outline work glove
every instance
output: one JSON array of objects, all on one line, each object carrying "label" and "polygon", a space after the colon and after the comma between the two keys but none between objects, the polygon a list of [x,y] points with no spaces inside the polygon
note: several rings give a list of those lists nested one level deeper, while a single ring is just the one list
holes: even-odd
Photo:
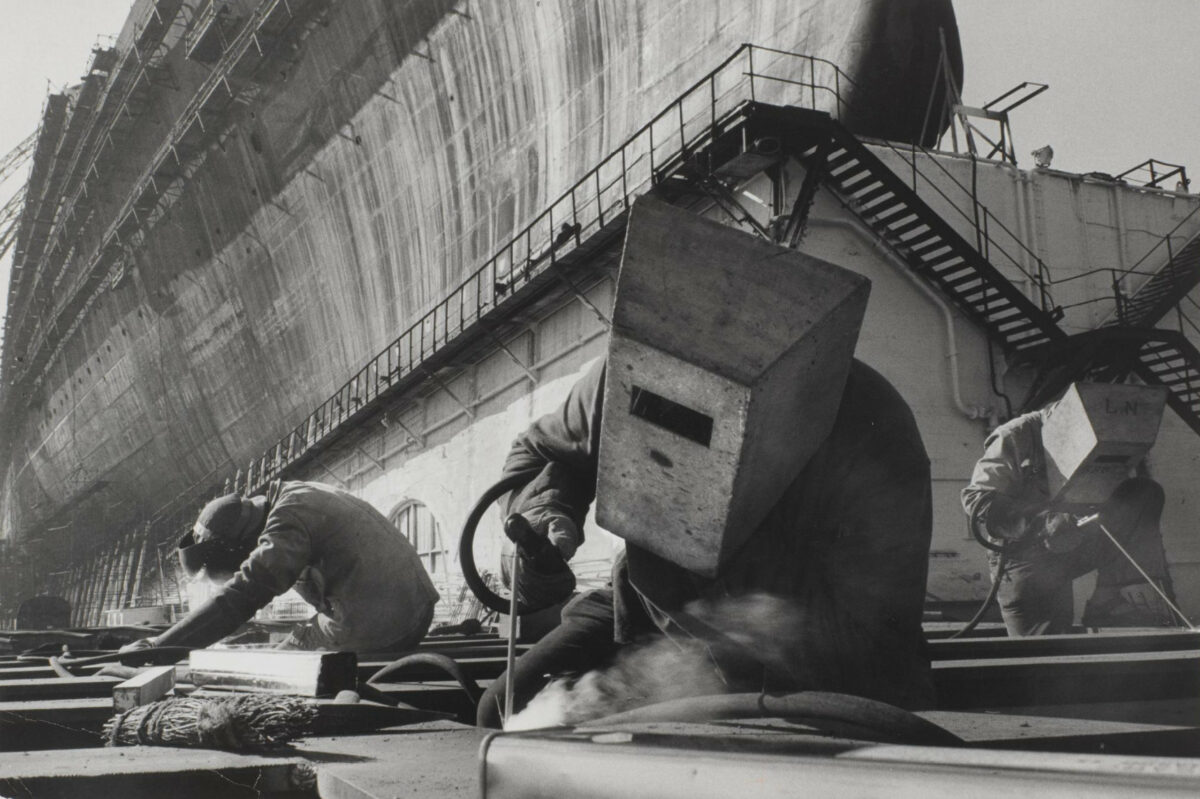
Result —
[{"label": "work glove", "polygon": [[1042,542],[1046,549],[1055,553],[1064,553],[1072,551],[1080,545],[1084,538],[1084,534],[1078,526],[1075,518],[1070,514],[1062,512],[1047,512],[1042,515]]},{"label": "work glove", "polygon": [[1044,509],[1044,505],[1032,503],[997,493],[990,497],[984,516],[986,520],[985,529],[987,534],[993,538],[1003,541],[1018,541],[1024,539],[1030,531],[1031,521]]},{"label": "work glove", "polygon": [[[578,529],[570,519],[553,513],[538,517],[535,524],[526,516],[512,516],[509,521],[520,518],[517,530],[524,526],[526,533],[518,534],[516,540],[526,542],[516,548],[521,565],[520,577],[514,589],[519,601],[524,605],[535,608],[549,607],[569,597],[576,587],[576,579],[566,560],[577,550],[580,539]],[[504,582],[511,587],[510,576],[502,567]],[[512,552],[511,546],[505,546],[506,551]]]},{"label": "work glove", "polygon": [[120,654],[147,649],[157,646],[157,640],[154,636],[137,640],[123,646],[118,651]]},{"label": "work glove", "polygon": [[548,539],[555,547],[564,560],[569,562],[577,550],[582,540],[581,534],[573,521],[565,516],[554,515],[547,518],[545,522],[545,532]]}]

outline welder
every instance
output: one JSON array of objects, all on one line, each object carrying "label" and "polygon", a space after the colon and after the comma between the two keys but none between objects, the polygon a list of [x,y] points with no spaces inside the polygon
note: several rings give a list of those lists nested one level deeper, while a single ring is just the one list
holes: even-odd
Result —
[{"label": "welder", "polygon": [[231,493],[211,501],[202,509],[191,531],[179,541],[178,554],[183,569],[191,578],[201,574],[224,583],[212,597],[162,634],[127,645],[127,649],[154,646],[204,647],[230,635],[277,596],[292,588],[318,612],[296,626],[278,648],[317,650],[407,650],[415,647],[429,628],[439,596],[411,543],[373,505],[341,489],[315,482],[273,481],[264,495],[246,496]]},{"label": "welder", "polygon": [[[931,528],[930,464],[910,408],[885,378],[852,356],[870,282],[837,268],[772,246],[719,225],[639,200],[631,217],[617,291],[609,350],[571,389],[563,404],[517,437],[504,464],[504,475],[533,474],[532,482],[509,496],[506,510],[520,514],[568,560],[583,541],[583,520],[594,500],[598,524],[626,541],[607,588],[579,594],[562,610],[562,622],[515,662],[512,711],[519,711],[554,676],[579,675],[603,665],[626,646],[665,636],[679,642],[701,641],[728,691],[812,689],[853,694],[913,709],[933,703],[932,681],[921,627]],[[791,643],[785,662],[764,663],[736,643],[737,629],[711,629],[692,609],[707,602],[766,594],[794,608],[778,637]],[[548,604],[574,583],[521,564],[516,592],[524,603]],[[483,727],[500,725],[505,679],[497,679],[480,702],[478,720]],[[745,402],[726,379],[749,363],[769,364],[766,376],[754,375]],[[707,539],[706,524],[728,511],[716,539]],[[759,403],[772,407],[760,427],[750,419]],[[723,415],[721,397],[737,395],[736,413]],[[754,431],[737,439],[728,416]],[[788,325],[822,325],[816,334]],[[789,399],[763,402],[767,390]],[[775,339],[783,355],[763,343]]]},{"label": "welder", "polygon": [[1073,580],[1095,570],[1097,583],[1080,616],[1083,627],[1161,626],[1173,623],[1169,604],[1164,599],[1171,591],[1159,525],[1165,499],[1162,487],[1146,475],[1142,457],[1156,437],[1166,391],[1136,386],[1073,383],[1060,399],[1002,424],[988,436],[968,486],[962,492],[962,505],[976,526],[993,544],[988,556],[1003,619],[1010,637],[1067,633],[1074,629]]}]

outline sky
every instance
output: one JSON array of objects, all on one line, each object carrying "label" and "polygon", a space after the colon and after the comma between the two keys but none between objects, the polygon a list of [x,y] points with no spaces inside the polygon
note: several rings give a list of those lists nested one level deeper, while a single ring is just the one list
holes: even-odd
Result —
[{"label": "sky", "polygon": [[[1150,158],[1184,165],[1200,180],[1200,98],[1195,87],[1200,78],[1200,0],[954,0],[966,65],[962,93],[965,104],[980,106],[1024,81],[1050,84],[1049,90],[1010,113],[1017,163],[1032,167],[1031,151],[1049,143],[1055,152],[1053,168],[1077,172],[1098,171],[1117,174]],[[118,34],[132,4],[131,0],[0,0],[0,155],[8,152],[38,127],[46,95],[79,81],[88,65],[92,48]],[[0,188],[0,205],[16,191],[26,176],[22,169]],[[0,298],[7,297],[8,256],[0,261]]]}]

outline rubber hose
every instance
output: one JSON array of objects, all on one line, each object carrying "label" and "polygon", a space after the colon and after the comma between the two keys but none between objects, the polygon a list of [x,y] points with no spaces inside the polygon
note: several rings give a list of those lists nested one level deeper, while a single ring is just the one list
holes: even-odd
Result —
[{"label": "rubber hose", "polygon": [[580,728],[651,722],[700,722],[724,719],[779,718],[801,721],[838,735],[880,742],[946,746],[962,745],[962,739],[945,729],[913,713],[883,702],[851,695],[829,692],[806,691],[780,695],[745,693],[683,698],[645,706],[584,723]]},{"label": "rubber hose", "polygon": [[[459,541],[459,560],[464,579],[472,592],[486,608],[508,616],[510,612],[510,600],[497,594],[486,585],[478,573],[474,559],[473,547],[477,527],[484,514],[495,501],[508,492],[524,486],[540,473],[541,468],[532,468],[514,474],[504,478],[486,490],[471,510],[464,524]],[[521,604],[517,610],[517,616],[533,612],[542,608]]]},{"label": "rubber hose", "polygon": [[388,676],[414,664],[428,665],[441,669],[458,682],[470,698],[473,704],[477,704],[483,692],[476,682],[465,674],[460,664],[449,657],[439,653],[426,652],[428,653],[415,653],[403,656],[381,668],[365,681],[370,686]]},{"label": "rubber hose", "polygon": [[968,517],[968,528],[973,538],[987,549],[998,553],[999,557],[996,572],[987,595],[974,615],[964,626],[949,637],[950,640],[959,638],[974,630],[982,620],[991,603],[995,600],[1007,565],[1008,548],[1015,542],[1007,542],[1002,544],[991,541],[979,528],[979,517],[986,506],[982,503],[977,503]]}]

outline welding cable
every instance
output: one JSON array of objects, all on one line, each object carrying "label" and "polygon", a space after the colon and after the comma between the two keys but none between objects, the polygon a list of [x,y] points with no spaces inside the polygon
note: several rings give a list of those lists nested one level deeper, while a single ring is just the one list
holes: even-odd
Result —
[{"label": "welding cable", "polygon": [[962,745],[962,739],[944,728],[914,713],[889,704],[853,695],[818,691],[804,691],[778,695],[755,693],[726,694],[681,698],[632,709],[580,724],[580,728],[655,722],[701,722],[718,720],[778,718],[804,723],[835,735],[881,742],[944,746]]},{"label": "welding cable", "polygon": [[[470,699],[473,705],[477,705],[483,691],[475,681],[466,674],[461,665],[451,658],[443,654],[431,652],[419,652],[405,655],[382,667],[366,680],[362,687],[376,699],[380,696],[387,697],[375,685],[383,679],[414,665],[432,666],[443,671],[456,680]],[[394,704],[390,698],[384,698],[388,704]]]},{"label": "welding cable", "polygon": [[969,515],[967,524],[972,537],[985,548],[997,553],[998,561],[988,594],[982,602],[974,615],[964,626],[949,637],[949,639],[957,639],[974,630],[982,620],[997,595],[1007,564],[1008,552],[1015,546],[1023,542],[1023,539],[998,544],[987,537],[980,528],[980,517],[988,505],[980,501],[974,507]]},{"label": "welding cable", "polygon": [[[502,614],[510,614],[510,599],[501,596],[489,588],[480,576],[475,563],[473,548],[478,523],[493,503],[505,494],[524,486],[540,473],[541,469],[537,467],[518,472],[502,479],[486,490],[471,510],[463,526],[459,543],[459,561],[464,580],[474,594],[485,607]],[[522,604],[517,607],[518,615],[534,612],[541,607]]]}]

